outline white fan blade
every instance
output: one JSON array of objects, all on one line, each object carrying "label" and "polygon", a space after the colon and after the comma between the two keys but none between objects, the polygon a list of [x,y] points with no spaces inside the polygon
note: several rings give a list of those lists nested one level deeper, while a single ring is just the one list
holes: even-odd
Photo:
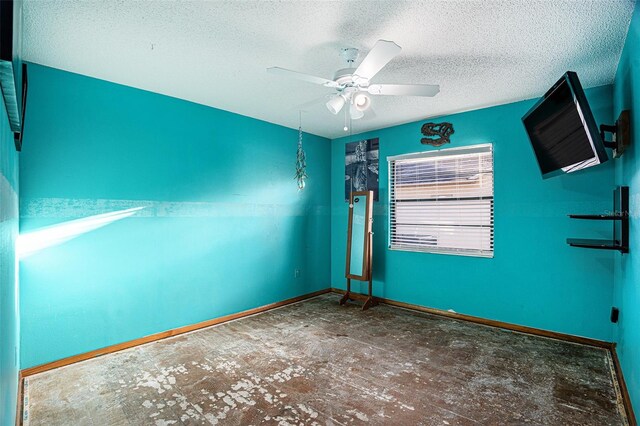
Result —
[{"label": "white fan blade", "polygon": [[278,67],[273,67],[266,69],[269,73],[286,77],[294,78],[300,80],[316,84],[325,85],[323,86],[327,87],[335,88],[339,86],[336,82],[324,78],[311,75]]},{"label": "white fan blade", "polygon": [[367,120],[377,118],[377,115],[374,108],[373,107],[369,107],[365,112],[365,114],[364,119]]},{"label": "white fan blade", "polygon": [[401,47],[392,41],[378,40],[371,50],[363,60],[356,70],[353,75],[353,81],[356,83],[362,83],[367,82],[374,76],[390,61],[401,51]]},{"label": "white fan blade", "polygon": [[417,96],[432,97],[438,94],[440,90],[440,85],[416,84],[373,84],[364,89],[373,95],[409,96]]},{"label": "white fan blade", "polygon": [[351,104],[349,108],[349,113],[352,120],[357,120],[363,118],[365,114],[363,111],[358,110],[355,106],[356,105]]}]

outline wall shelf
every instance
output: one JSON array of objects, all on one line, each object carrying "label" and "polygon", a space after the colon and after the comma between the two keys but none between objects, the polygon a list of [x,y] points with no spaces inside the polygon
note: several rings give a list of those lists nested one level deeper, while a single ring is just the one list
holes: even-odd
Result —
[{"label": "wall shelf", "polygon": [[567,244],[574,247],[608,250],[616,250],[625,253],[629,253],[629,188],[625,186],[621,186],[614,191],[613,210],[613,214],[596,214],[580,215],[572,214],[568,216],[573,219],[598,220],[611,220],[613,223],[613,238],[609,240],[607,239],[587,239],[567,238]]},{"label": "wall shelf", "polygon": [[619,250],[623,252],[629,252],[628,249],[624,251],[624,247],[614,240],[594,239],[580,239],[568,238],[567,243],[571,246],[576,247],[589,248],[611,250]]},{"label": "wall shelf", "polygon": [[622,220],[623,218],[622,216],[612,215],[600,214],[602,215],[576,215],[572,214],[568,216],[571,218],[577,219],[598,220]]}]

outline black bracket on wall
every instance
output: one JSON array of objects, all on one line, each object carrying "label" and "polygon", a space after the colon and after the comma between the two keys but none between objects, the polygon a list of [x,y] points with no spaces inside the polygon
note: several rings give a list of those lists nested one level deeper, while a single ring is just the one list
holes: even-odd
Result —
[{"label": "black bracket on wall", "polygon": [[[613,148],[613,157],[618,158],[623,154],[626,148],[630,146],[631,142],[630,123],[630,110],[623,110],[618,119],[614,125],[600,124],[600,135],[604,145],[609,148]],[[611,141],[607,141],[605,137],[606,132],[612,134],[613,139]]]},{"label": "black bracket on wall", "polygon": [[619,319],[619,310],[617,307],[613,307],[612,306],[611,311],[610,319],[612,323],[617,323]]},{"label": "black bracket on wall", "polygon": [[609,220],[613,222],[613,237],[611,240],[599,239],[575,239],[571,238],[567,239],[567,243],[574,247],[579,247],[596,249],[615,250],[625,253],[629,253],[629,187],[625,186],[620,186],[614,192],[614,205],[613,212],[607,214],[585,215],[569,215],[570,218],[576,219],[599,220]]},{"label": "black bracket on wall", "polygon": [[21,123],[22,123],[20,132],[14,132],[14,143],[17,151],[20,152],[22,148],[22,144],[24,132],[24,128],[27,98],[28,83],[27,68],[27,64],[23,62],[22,67],[22,108],[20,112],[21,114]]}]

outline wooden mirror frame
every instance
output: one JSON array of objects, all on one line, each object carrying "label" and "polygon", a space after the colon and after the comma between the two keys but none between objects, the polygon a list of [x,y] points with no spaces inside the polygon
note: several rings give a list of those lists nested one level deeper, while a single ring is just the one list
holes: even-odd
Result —
[{"label": "wooden mirror frame", "polygon": [[[378,303],[377,299],[372,296],[372,246],[373,234],[372,229],[373,215],[373,191],[358,191],[351,194],[350,198],[349,215],[347,237],[347,256],[346,267],[347,289],[340,301],[340,305],[344,305],[347,301],[356,299],[365,301],[361,309],[365,310]],[[351,274],[350,268],[351,264],[351,255],[354,202],[354,197],[367,197],[365,212],[363,259],[362,275]],[[351,279],[363,281],[368,281],[368,294],[351,293]]]}]

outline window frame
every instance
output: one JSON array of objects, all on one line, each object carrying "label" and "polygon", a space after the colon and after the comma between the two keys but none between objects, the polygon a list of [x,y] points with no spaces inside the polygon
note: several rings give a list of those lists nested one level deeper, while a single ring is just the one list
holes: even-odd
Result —
[{"label": "window frame", "polygon": [[[388,194],[387,217],[388,233],[387,231],[388,243],[388,249],[394,251],[426,253],[452,255],[487,258],[493,258],[495,251],[495,161],[493,143],[483,143],[458,147],[424,151],[392,156],[387,156],[388,174]],[[393,245],[393,241],[392,210],[395,206],[396,200],[392,198],[392,194],[395,194],[394,167],[391,163],[400,160],[406,160],[426,158],[445,157],[458,155],[487,153],[491,153],[491,250],[475,249],[461,249],[423,245],[414,247]],[[446,197],[441,200],[447,200]],[[456,198],[450,198],[452,201]]]}]

